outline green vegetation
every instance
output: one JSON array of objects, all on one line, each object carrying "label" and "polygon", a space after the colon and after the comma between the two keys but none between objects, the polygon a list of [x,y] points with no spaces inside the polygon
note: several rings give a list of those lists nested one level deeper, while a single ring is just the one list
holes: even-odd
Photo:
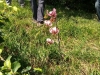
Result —
[{"label": "green vegetation", "polygon": [[[98,22],[95,13],[88,13],[81,10],[74,10],[67,8],[57,7],[46,5],[45,11],[46,10],[52,10],[52,8],[56,8],[57,12],[57,24],[55,23],[52,25],[58,27],[60,31],[58,35],[54,36],[49,33],[48,28],[44,25],[40,27],[36,27],[38,26],[32,22],[32,13],[29,1],[26,1],[25,7],[23,8],[22,9],[16,1],[11,2],[13,7],[10,7],[8,8],[6,5],[2,6],[1,2],[0,5],[0,60],[0,73],[4,73],[7,75],[9,75],[4,71],[3,71],[1,67],[4,66],[4,61],[10,55],[12,56],[10,64],[14,64],[13,63],[21,65],[16,69],[15,73],[16,72],[18,71],[19,74],[28,75],[76,75],[100,75],[100,22]],[[50,37],[53,38],[56,42],[53,44],[49,45],[46,43],[46,39]],[[15,8],[13,8],[15,5],[18,9],[19,10],[15,11]],[[16,73],[11,74],[14,75],[16,75]],[[60,39],[60,43],[58,40]],[[2,60],[2,56],[3,58],[4,60]],[[13,70],[13,69],[14,68],[10,69]],[[5,6],[5,11],[4,9]],[[59,35],[59,39],[58,38]]]}]

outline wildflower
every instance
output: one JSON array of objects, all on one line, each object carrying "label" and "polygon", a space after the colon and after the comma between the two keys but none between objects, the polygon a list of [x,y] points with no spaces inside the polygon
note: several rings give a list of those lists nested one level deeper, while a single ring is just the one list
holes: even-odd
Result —
[{"label": "wildflower", "polygon": [[50,20],[51,22],[55,22],[56,20],[56,18],[51,17]]},{"label": "wildflower", "polygon": [[45,20],[44,23],[45,25],[50,27],[51,25],[52,27],[52,22],[49,20]]},{"label": "wildflower", "polygon": [[59,29],[56,27],[52,27],[54,28],[50,28],[49,31],[50,33],[54,34],[58,34],[59,33]]},{"label": "wildflower", "polygon": [[53,10],[48,13],[48,16],[55,18],[56,18],[57,15],[56,10],[54,7]]},{"label": "wildflower", "polygon": [[55,41],[49,38],[47,38],[46,41],[48,44],[53,44],[54,42]]},{"label": "wildflower", "polygon": [[15,5],[13,8],[14,11],[17,11],[18,9]]}]

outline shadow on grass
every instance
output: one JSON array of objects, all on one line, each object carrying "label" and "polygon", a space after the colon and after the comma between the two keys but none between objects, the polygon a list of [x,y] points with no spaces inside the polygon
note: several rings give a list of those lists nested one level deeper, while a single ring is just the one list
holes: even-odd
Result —
[{"label": "shadow on grass", "polygon": [[69,18],[73,16],[74,17],[81,17],[87,19],[92,19],[96,18],[96,12],[94,8],[92,11],[87,10],[89,11],[86,11],[82,9],[73,9],[63,6],[49,6],[47,5],[46,9],[51,9],[52,11],[52,8],[56,8],[57,10],[58,19],[59,18],[66,17],[64,18],[71,19]]},{"label": "shadow on grass", "polygon": [[[48,10],[51,11],[53,8],[56,8],[57,9],[57,14],[58,16],[57,16],[59,19],[63,17],[67,19],[70,19],[70,17],[74,16],[73,17],[81,17],[86,19],[93,19],[96,18],[96,15],[95,14],[97,13],[95,12],[95,8],[93,8],[93,10],[90,9],[90,10],[88,10],[89,7],[87,7],[87,9],[86,9],[86,5],[85,8],[84,7],[82,9],[78,9],[78,8],[77,9],[74,9],[74,6],[72,8],[70,8],[64,5],[45,5],[45,10]],[[25,1],[25,7],[27,9],[27,6],[29,10],[31,10],[31,2],[28,0]],[[19,5],[19,3],[16,4]],[[85,11],[84,9],[86,9]],[[75,8],[76,8],[76,5]],[[77,5],[79,7],[78,5]],[[15,1],[16,2],[16,1]],[[93,6],[92,6],[93,7]],[[87,10],[87,11],[86,10]]]}]

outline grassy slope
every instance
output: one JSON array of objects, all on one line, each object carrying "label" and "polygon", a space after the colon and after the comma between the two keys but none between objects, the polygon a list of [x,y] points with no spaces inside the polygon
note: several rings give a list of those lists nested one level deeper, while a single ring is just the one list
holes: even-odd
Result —
[{"label": "grassy slope", "polygon": [[[87,13],[83,11],[77,11],[69,9],[61,8],[57,7],[57,24],[60,30],[60,49],[62,53],[64,53],[65,56],[64,57],[65,60],[60,63],[59,65],[51,64],[51,66],[49,67],[46,75],[80,75],[100,75],[100,23],[96,21],[98,20],[97,19],[95,15],[96,14]],[[12,4],[12,6],[17,5],[15,6],[19,7],[22,11],[16,14],[18,16],[13,16],[12,15],[11,20],[14,24],[17,27],[21,28],[26,27],[26,31],[29,32],[32,30],[35,31],[35,27],[36,28],[38,29],[35,24],[32,23],[32,14],[29,3],[27,1],[25,7],[26,8],[20,8],[20,7],[17,3],[13,1]],[[53,7],[51,6],[46,6],[45,10],[46,9],[52,10]],[[20,36],[20,33],[19,34]]]}]

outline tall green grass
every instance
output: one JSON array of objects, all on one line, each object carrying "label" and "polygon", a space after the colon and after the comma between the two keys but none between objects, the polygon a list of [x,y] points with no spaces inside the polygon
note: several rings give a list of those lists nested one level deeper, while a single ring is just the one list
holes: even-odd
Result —
[{"label": "tall green grass", "polygon": [[[97,20],[95,13],[89,13],[79,10],[73,10],[60,7],[48,6],[47,4],[45,10],[51,10],[52,8],[56,8],[57,10],[57,25],[60,31],[59,35],[60,41],[60,45],[57,42],[51,45],[48,45],[46,42],[46,38],[51,37],[57,40],[57,38],[55,38],[49,33],[48,28],[44,27],[46,26],[38,27],[32,21],[32,13],[31,9],[30,4],[27,0],[24,8],[21,8],[17,2],[13,1],[12,4],[12,6],[16,6],[20,9],[19,10],[18,12],[13,14],[14,15],[9,15],[9,19],[10,21],[8,24],[6,21],[6,25],[4,27],[4,35],[5,33],[4,40],[5,40],[3,43],[5,47],[4,52],[5,53],[9,55],[13,55],[13,60],[19,60],[24,68],[24,66],[26,66],[31,65],[33,68],[38,67],[42,69],[43,71],[41,75],[100,75],[100,24]],[[25,64],[22,63],[24,62]]]}]

